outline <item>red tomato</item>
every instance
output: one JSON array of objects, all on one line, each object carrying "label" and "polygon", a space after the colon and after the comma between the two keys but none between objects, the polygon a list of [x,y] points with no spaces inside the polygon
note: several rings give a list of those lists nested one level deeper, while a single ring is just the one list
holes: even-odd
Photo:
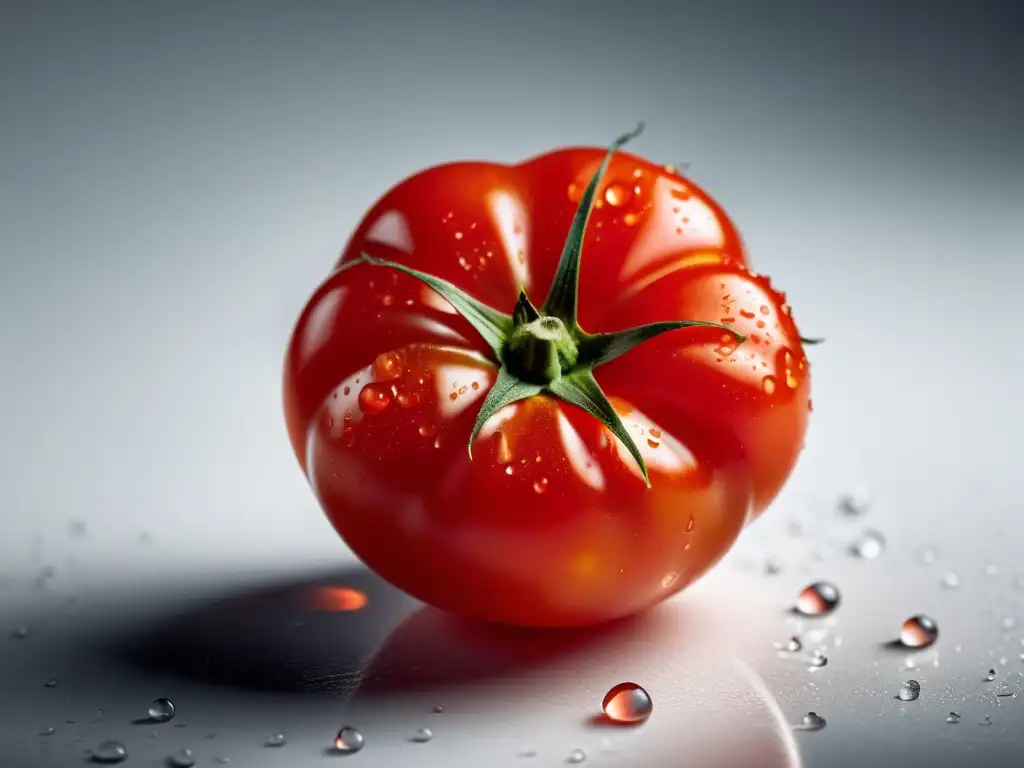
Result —
[{"label": "red tomato", "polygon": [[582,246],[578,299],[579,323],[589,333],[607,333],[663,319],[719,322],[748,337],[742,342],[720,328],[692,327],[665,333],[598,368],[594,374],[641,453],[650,478],[650,488],[624,444],[593,416],[545,393],[505,406],[486,422],[467,456],[467,445],[478,411],[498,373],[494,355],[477,330],[436,292],[405,272],[363,264],[338,270],[363,252],[434,275],[506,314],[511,314],[521,287],[540,300],[548,293],[579,199],[607,153],[601,148],[560,150],[511,166],[473,161],[430,168],[396,185],[372,206],[349,241],[335,270],[314,293],[298,320],[287,354],[284,393],[288,429],[296,455],[329,519],[358,557],[388,581],[426,603],[469,617],[517,625],[564,626],[592,624],[637,612],[683,589],[724,555],[744,526],[772,500],[788,476],[801,449],[810,405],[808,363],[784,296],[747,268],[737,229],[707,193],[670,170],[621,151],[613,156],[597,190]]}]

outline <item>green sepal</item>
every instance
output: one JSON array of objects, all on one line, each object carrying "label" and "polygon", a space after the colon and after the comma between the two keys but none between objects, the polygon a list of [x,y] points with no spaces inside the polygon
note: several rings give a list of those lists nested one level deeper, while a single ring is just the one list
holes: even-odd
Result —
[{"label": "green sepal", "polygon": [[561,318],[571,330],[577,327],[577,310],[578,288],[581,250],[587,223],[598,186],[615,152],[642,132],[644,126],[641,121],[633,131],[617,138],[610,146],[600,166],[587,185],[577,208],[547,297],[543,307],[543,313]]},{"label": "green sepal", "polygon": [[736,337],[737,342],[742,342],[746,338],[728,326],[716,323],[700,321],[661,321],[611,333],[586,335],[578,343],[580,364],[594,368],[618,357],[646,341],[667,332],[689,327],[711,327],[725,331]]},{"label": "green sepal", "polygon": [[495,381],[486,396],[478,414],[470,435],[468,447],[469,458],[472,459],[472,443],[487,420],[505,406],[518,401],[523,400],[541,393],[544,386],[523,381],[511,374],[503,365],[499,370]]},{"label": "green sepal", "polygon": [[395,269],[418,279],[446,299],[456,310],[483,338],[495,354],[496,359],[500,362],[504,345],[514,328],[513,318],[496,310],[471,296],[461,289],[449,282],[430,274],[413,269],[398,263],[381,259],[362,253],[358,258],[344,264],[343,269],[362,263]]},{"label": "green sepal", "polygon": [[647,487],[651,486],[646,466],[638,447],[626,429],[611,403],[600,388],[590,369],[583,368],[575,371],[549,384],[547,389],[558,398],[581,409],[601,422],[624,444],[636,462]]}]

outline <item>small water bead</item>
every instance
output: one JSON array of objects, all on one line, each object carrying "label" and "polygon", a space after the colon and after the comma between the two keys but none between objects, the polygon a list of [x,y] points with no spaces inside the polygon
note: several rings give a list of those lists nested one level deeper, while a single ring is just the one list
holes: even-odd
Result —
[{"label": "small water bead", "polygon": [[898,698],[903,701],[913,701],[919,698],[921,687],[917,680],[907,680],[900,689],[898,694]]},{"label": "small water bead", "polygon": [[826,666],[829,661],[822,651],[816,649],[808,662],[812,668],[820,668]]},{"label": "small water bead", "polygon": [[786,644],[785,648],[787,651],[795,653],[801,651],[803,646],[801,641],[798,637],[794,636],[789,639]]},{"label": "small water bead", "polygon": [[943,577],[941,583],[942,586],[947,589],[957,589],[960,585],[960,580],[958,575],[954,572],[947,572]]},{"label": "small water bead", "polygon": [[533,490],[538,494],[544,493],[547,489],[549,482],[547,478],[541,478],[533,483]]},{"label": "small water bead", "polygon": [[1010,683],[1003,681],[999,685],[996,691],[996,697],[1016,697],[1017,691],[1015,688],[1011,687]]},{"label": "small water bead", "polygon": [[992,721],[990,715],[985,715],[982,719],[979,724],[983,726],[987,727],[992,725]]},{"label": "small water bead", "polygon": [[162,697],[153,701],[148,708],[148,714],[151,720],[158,723],[164,723],[173,719],[176,713],[176,707],[170,699]]},{"label": "small water bead", "polygon": [[109,764],[116,764],[124,761],[128,758],[128,753],[124,745],[117,741],[109,740],[101,743],[92,751],[91,758],[94,763]]},{"label": "small water bead", "polygon": [[950,724],[955,724],[960,723],[962,718],[961,715],[951,710],[944,721]]},{"label": "small water bead", "polygon": [[347,754],[353,754],[360,751],[365,746],[365,739],[362,733],[356,728],[352,726],[344,726],[337,732],[334,743],[335,749],[339,752]]},{"label": "small water bead", "polygon": [[58,681],[55,679],[50,679],[43,685],[47,688],[54,688],[58,686]]},{"label": "small water bead", "polygon": [[193,768],[196,764],[195,758],[191,750],[187,748],[183,748],[169,755],[167,762],[173,768]]},{"label": "small water bead", "polygon": [[815,712],[811,711],[804,715],[800,726],[800,730],[815,731],[821,730],[826,727],[826,720]]},{"label": "small water bead", "polygon": [[933,619],[924,615],[915,615],[905,621],[902,626],[899,639],[901,644],[907,647],[918,648],[925,648],[931,646],[937,639],[939,632],[937,624]]},{"label": "small water bead", "polygon": [[433,736],[431,729],[427,728],[419,728],[413,736],[413,741],[419,743],[425,743],[432,740]]},{"label": "small water bead", "polygon": [[604,193],[604,198],[607,203],[614,207],[620,207],[628,203],[632,198],[632,192],[629,186],[620,182],[614,182],[609,184]]},{"label": "small water bead", "polygon": [[766,395],[772,395],[776,390],[776,381],[774,377],[769,375],[764,377],[762,380],[762,388]]},{"label": "small water bead", "polygon": [[214,759],[217,764],[230,764],[230,758],[225,756],[219,756]]},{"label": "small water bead", "polygon": [[616,723],[639,723],[648,719],[653,709],[653,702],[647,691],[636,683],[630,682],[624,682],[616,685],[607,692],[602,703],[602,711],[610,720]]},{"label": "small water bead", "polygon": [[25,626],[21,626],[14,629],[11,633],[11,637],[15,639],[27,639],[30,635],[30,630]]},{"label": "small water bead", "polygon": [[364,386],[360,391],[358,398],[360,410],[365,414],[371,415],[379,413],[385,410],[389,405],[391,401],[391,394],[388,388],[371,383]]},{"label": "small water bead", "polygon": [[990,682],[994,681],[996,677],[996,673],[995,669],[989,669],[989,670],[984,679],[983,682]]},{"label": "small water bead", "polygon": [[830,583],[822,581],[813,583],[805,588],[798,597],[796,605],[796,611],[806,616],[821,616],[829,614],[837,608],[841,599],[839,590]]},{"label": "small water bead", "polygon": [[587,758],[586,753],[581,749],[575,749],[568,755],[567,762],[571,764],[579,764],[585,762]]},{"label": "small water bead", "polygon": [[856,557],[863,559],[872,559],[876,558],[884,552],[885,546],[885,539],[882,533],[873,529],[869,529],[864,531],[861,535],[850,547],[850,553]]},{"label": "small water bead", "polygon": [[275,733],[266,741],[266,746],[271,747],[281,747],[286,745],[287,741],[285,735],[282,733]]},{"label": "small water bead", "polygon": [[442,705],[438,705],[433,708],[433,712],[437,714],[440,714],[444,712],[444,709]]},{"label": "small water bead", "polygon": [[1002,620],[1001,624],[1001,628],[1005,630],[1011,630],[1015,628],[1016,624],[1016,620],[1011,617],[1007,617]]},{"label": "small water bead", "polygon": [[55,727],[46,727],[38,734],[41,736],[52,736],[55,732]]},{"label": "small water bead", "polygon": [[840,514],[849,517],[859,517],[867,512],[869,504],[866,495],[858,493],[845,493],[838,498],[837,505],[837,509]]}]

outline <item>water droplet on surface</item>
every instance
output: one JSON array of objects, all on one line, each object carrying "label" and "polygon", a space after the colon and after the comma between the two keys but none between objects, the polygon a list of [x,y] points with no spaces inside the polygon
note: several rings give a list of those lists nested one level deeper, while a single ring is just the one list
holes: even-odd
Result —
[{"label": "water droplet on surface", "polygon": [[841,599],[839,591],[835,586],[827,582],[822,581],[813,583],[805,588],[798,597],[796,607],[797,612],[806,616],[821,616],[829,614],[837,608]]},{"label": "water droplet on surface", "polygon": [[999,685],[996,691],[996,697],[1016,697],[1018,691],[1010,685],[1011,684],[1003,680]]},{"label": "water droplet on surface", "polygon": [[782,565],[779,561],[773,558],[769,558],[764,564],[764,571],[765,575],[772,576],[778,575],[783,571]]},{"label": "water droplet on surface", "polygon": [[155,722],[162,723],[170,721],[175,716],[176,710],[175,706],[171,700],[162,697],[153,701],[148,708],[148,714],[151,720]]},{"label": "water droplet on surface", "polygon": [[807,713],[803,718],[800,726],[799,727],[801,730],[816,731],[823,729],[826,725],[826,720],[813,711]]},{"label": "water droplet on surface", "polygon": [[990,669],[983,680],[983,682],[991,682],[995,680],[996,676],[995,669]]},{"label": "water droplet on surface", "polygon": [[634,682],[623,682],[612,687],[606,694],[602,703],[602,712],[612,721],[618,723],[639,723],[644,721],[651,715],[653,708],[653,703],[650,696],[646,690]]},{"label": "water droplet on surface", "polygon": [[25,639],[29,637],[30,633],[29,628],[25,626],[21,626],[14,629],[11,633],[11,637],[15,639]]},{"label": "water droplet on surface", "polygon": [[809,661],[810,668],[820,668],[826,666],[828,662],[828,660],[824,653],[820,650],[815,650]]},{"label": "water droplet on surface", "polygon": [[628,185],[618,182],[613,182],[605,189],[604,196],[605,201],[610,205],[616,207],[622,206],[629,202],[632,197],[632,193]]},{"label": "water droplet on surface", "polygon": [[544,493],[547,489],[549,482],[547,478],[541,478],[533,483],[533,487],[534,491],[538,494]]},{"label": "water droplet on surface", "polygon": [[961,715],[955,712],[951,711],[946,717],[945,722],[951,724],[955,724],[960,723],[961,719],[962,719]]},{"label": "water droplet on surface", "polygon": [[1001,628],[1005,630],[1011,630],[1015,628],[1016,622],[1014,618],[1010,617],[1005,617],[1001,623]]},{"label": "water droplet on surface", "polygon": [[52,736],[55,732],[55,727],[46,727],[38,734],[41,736]]},{"label": "water droplet on surface", "polygon": [[391,400],[391,396],[390,391],[386,388],[375,385],[371,383],[364,386],[359,393],[358,401],[360,409],[364,414],[376,414],[381,412],[387,408]]},{"label": "water droplet on surface", "polygon": [[979,724],[987,727],[992,725],[992,721],[990,715],[985,715],[982,719]]},{"label": "water droplet on surface", "polygon": [[874,559],[884,552],[885,546],[885,539],[882,533],[873,529],[868,529],[861,534],[860,538],[855,541],[850,547],[850,553],[854,556],[863,559]]},{"label": "water droplet on surface", "polygon": [[986,575],[991,576],[996,576],[999,571],[998,566],[994,564],[988,564],[985,568]]},{"label": "water droplet on surface", "polygon": [[433,708],[433,712],[437,714],[440,714],[444,712],[444,709],[442,705],[438,705]]},{"label": "water droplet on surface", "polygon": [[762,380],[762,388],[766,395],[772,395],[776,390],[776,379],[772,376],[765,376]]},{"label": "water droplet on surface", "polygon": [[109,740],[101,743],[94,749],[92,750],[91,759],[94,763],[109,764],[116,764],[124,761],[128,758],[128,753],[124,745],[117,741]]},{"label": "water droplet on surface", "polygon": [[925,648],[931,646],[936,640],[938,636],[938,627],[935,621],[926,615],[916,615],[907,619],[902,626],[899,639],[901,644],[907,647],[918,648]]},{"label": "water droplet on surface", "polygon": [[282,733],[275,733],[266,742],[266,747],[281,747],[286,745],[287,741],[285,735]]},{"label": "water droplet on surface", "polygon": [[215,762],[219,764],[230,764],[230,758],[225,756],[220,756],[215,758]]},{"label": "water droplet on surface", "polygon": [[55,679],[50,679],[44,684],[46,688],[54,688],[58,686],[58,681]]},{"label": "water droplet on surface", "polygon": [[960,585],[960,581],[959,577],[956,573],[951,571],[946,573],[941,580],[941,586],[947,589],[957,589]]},{"label": "water droplet on surface", "polygon": [[920,684],[915,680],[907,680],[900,689],[898,694],[898,698],[903,701],[912,701],[917,700],[920,694]]},{"label": "water droplet on surface", "polygon": [[363,735],[357,728],[350,726],[344,726],[337,732],[334,743],[335,749],[339,752],[347,754],[352,754],[361,750],[365,744],[365,739]]},{"label": "water droplet on surface", "polygon": [[587,758],[586,753],[580,749],[575,749],[568,755],[567,762],[571,764],[579,764],[585,762]]},{"label": "water droplet on surface", "polygon": [[196,763],[195,757],[190,749],[186,748],[182,748],[168,756],[167,762],[173,768],[193,768]]},{"label": "water droplet on surface", "polygon": [[413,736],[413,741],[420,743],[425,743],[432,740],[433,736],[431,729],[427,728],[419,728]]},{"label": "water droplet on surface", "polygon": [[801,651],[803,647],[801,640],[798,637],[794,636],[787,641],[785,645],[785,650],[789,652],[794,653]]}]

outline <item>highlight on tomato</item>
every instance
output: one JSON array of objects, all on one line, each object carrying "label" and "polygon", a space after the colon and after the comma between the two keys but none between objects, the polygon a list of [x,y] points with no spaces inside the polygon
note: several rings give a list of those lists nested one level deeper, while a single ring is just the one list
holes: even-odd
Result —
[{"label": "highlight on tomato", "polygon": [[586,626],[639,612],[688,586],[724,555],[742,530],[778,493],[799,457],[811,406],[808,358],[784,295],[750,268],[736,227],[709,194],[672,170],[620,150],[643,126],[605,148],[563,148],[514,165],[459,161],[427,169],[398,184],[371,206],[332,271],[312,295],[297,322],[285,357],[284,400],[289,439],[316,496],[340,536],[369,568],[419,600],[455,614],[493,622],[540,627]]}]

